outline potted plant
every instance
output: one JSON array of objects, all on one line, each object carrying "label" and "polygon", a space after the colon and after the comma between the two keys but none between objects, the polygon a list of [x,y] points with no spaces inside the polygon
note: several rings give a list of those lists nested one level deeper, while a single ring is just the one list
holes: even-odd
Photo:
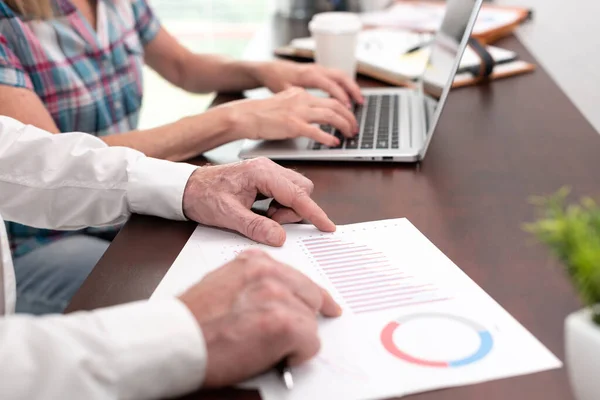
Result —
[{"label": "potted plant", "polygon": [[558,193],[547,198],[535,198],[534,202],[541,216],[536,222],[526,225],[526,230],[534,234],[542,243],[546,244],[565,266],[566,271],[586,308],[567,316],[565,323],[565,342],[567,367],[573,391],[578,400],[600,400],[600,208],[592,199],[584,199],[578,204],[568,205],[566,201],[569,190],[561,189]]}]

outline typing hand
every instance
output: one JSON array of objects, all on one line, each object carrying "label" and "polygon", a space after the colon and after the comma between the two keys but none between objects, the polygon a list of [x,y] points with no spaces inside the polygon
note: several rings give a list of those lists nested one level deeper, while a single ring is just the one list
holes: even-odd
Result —
[{"label": "typing hand", "polygon": [[320,344],[317,332],[317,313],[332,317],[340,316],[342,310],[326,291],[298,271],[276,261],[260,250],[250,250],[243,253],[233,261],[207,275],[203,280],[179,297],[192,312],[202,329],[208,352],[208,361],[204,385],[206,389],[234,384],[266,370],[285,357],[291,365],[297,365],[313,357],[319,350]]},{"label": "typing hand", "polygon": [[235,137],[274,140],[301,137],[308,137],[328,146],[334,147],[339,144],[339,139],[325,132],[312,124],[330,125],[337,128],[347,137],[354,137],[358,131],[358,124],[355,117],[351,111],[336,100],[317,97],[312,95],[300,88],[290,88],[268,99],[260,100],[243,100],[226,104],[214,109],[216,111],[228,111],[230,116],[229,120],[233,121],[231,132]]},{"label": "typing hand", "polygon": [[272,91],[272,92],[277,93],[294,86],[306,88],[314,88],[323,90],[339,101],[348,108],[351,106],[352,101],[362,104],[364,100],[361,94],[360,89],[356,82],[351,78],[341,71],[323,67],[313,63],[298,63],[286,61],[274,61],[276,62],[260,63],[254,70],[254,76],[258,82]]},{"label": "typing hand", "polygon": [[[285,241],[285,232],[280,224],[293,223],[306,219],[322,231],[330,232],[335,231],[335,226],[325,213],[310,197],[314,186],[310,180],[298,173],[280,166],[267,159],[261,158],[233,164],[199,168],[191,176],[186,186],[183,201],[183,211],[187,217],[202,224],[235,230],[256,241],[274,246],[281,246]],[[258,215],[250,210],[259,195],[274,198],[275,202],[268,211],[269,218]]]}]

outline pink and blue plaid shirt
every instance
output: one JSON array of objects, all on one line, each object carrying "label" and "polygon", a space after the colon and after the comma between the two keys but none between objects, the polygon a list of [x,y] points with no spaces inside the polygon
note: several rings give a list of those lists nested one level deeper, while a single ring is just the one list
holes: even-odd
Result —
[{"label": "pink and blue plaid shirt", "polygon": [[[9,8],[4,1],[0,1],[0,84],[32,90],[39,96],[61,132],[79,131],[101,136],[120,133],[136,129],[142,100],[142,71],[144,46],[155,37],[160,28],[159,22],[145,0],[97,0],[97,27],[96,31],[69,0],[53,0],[54,16],[51,20],[27,20]],[[16,258],[49,241],[70,233],[35,229],[12,223],[7,223],[13,254]]]}]

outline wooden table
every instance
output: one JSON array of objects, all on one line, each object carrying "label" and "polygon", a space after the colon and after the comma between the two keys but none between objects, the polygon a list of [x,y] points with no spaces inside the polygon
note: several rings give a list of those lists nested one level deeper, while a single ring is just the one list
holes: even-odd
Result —
[{"label": "wooden table", "polygon": [[[600,140],[598,135],[543,69],[539,68],[535,73],[481,86],[453,91],[426,159],[421,165],[306,163],[287,163],[307,175],[316,185],[314,197],[336,223],[343,224],[390,218],[407,217],[450,258],[559,357],[564,360],[563,323],[566,314],[581,307],[566,278],[544,247],[535,244],[520,226],[535,217],[527,199],[532,195],[552,193],[563,185],[571,186],[575,195],[600,196]],[[85,310],[148,298],[165,274],[194,229],[193,223],[172,222],[145,216],[133,216],[100,261],[72,302],[69,311]],[[565,369],[412,396],[416,400],[496,400],[519,399],[572,400]],[[271,39],[260,41],[267,47],[287,42],[291,37],[306,34],[304,24],[274,20]],[[228,390],[188,396],[195,399],[258,399],[258,393]],[[515,51],[524,59],[535,62],[527,50],[513,37],[499,44]],[[230,100],[236,96],[219,96],[218,102]],[[361,80],[363,85],[373,85],[373,81]]]}]

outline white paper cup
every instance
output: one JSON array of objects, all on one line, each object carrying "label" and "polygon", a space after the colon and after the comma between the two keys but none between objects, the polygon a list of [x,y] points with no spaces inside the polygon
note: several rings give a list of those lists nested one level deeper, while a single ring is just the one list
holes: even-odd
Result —
[{"label": "white paper cup", "polygon": [[338,69],[343,71],[352,78],[355,78],[357,64],[356,53],[358,38],[358,34],[362,28],[362,24],[360,19],[355,13],[339,12],[328,12],[315,15],[309,24],[311,34],[315,40],[316,46],[315,59],[317,63],[325,67]]}]

